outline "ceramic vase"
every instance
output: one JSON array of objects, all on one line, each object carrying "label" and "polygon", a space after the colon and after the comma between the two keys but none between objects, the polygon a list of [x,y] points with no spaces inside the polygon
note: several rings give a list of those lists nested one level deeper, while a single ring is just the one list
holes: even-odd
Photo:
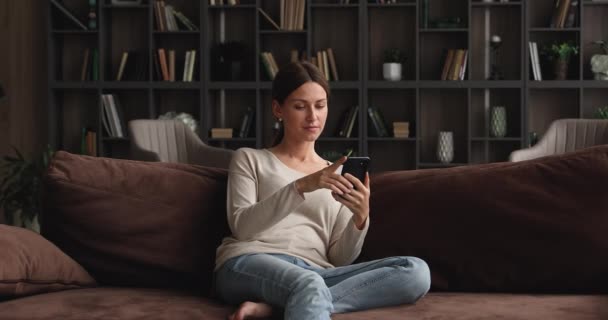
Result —
[{"label": "ceramic vase", "polygon": [[491,108],[490,119],[490,133],[492,137],[497,137],[501,138],[506,136],[507,128],[507,121],[506,108],[503,106],[496,106]]},{"label": "ceramic vase", "polygon": [[437,147],[437,157],[440,162],[446,164],[452,162],[454,155],[454,151],[453,132],[449,131],[440,131],[439,133]]}]

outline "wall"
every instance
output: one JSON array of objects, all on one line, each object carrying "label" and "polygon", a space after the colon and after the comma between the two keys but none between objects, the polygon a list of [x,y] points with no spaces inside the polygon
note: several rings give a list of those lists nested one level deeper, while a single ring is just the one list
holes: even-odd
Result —
[{"label": "wall", "polygon": [[[46,1],[36,0],[0,0],[0,82],[4,88],[7,97],[0,101],[0,157],[13,153],[11,146],[16,146],[25,156],[41,151],[47,143],[47,101],[48,97],[47,82],[47,16],[46,11],[48,6]],[[0,214],[0,223],[2,220],[3,214]]]}]

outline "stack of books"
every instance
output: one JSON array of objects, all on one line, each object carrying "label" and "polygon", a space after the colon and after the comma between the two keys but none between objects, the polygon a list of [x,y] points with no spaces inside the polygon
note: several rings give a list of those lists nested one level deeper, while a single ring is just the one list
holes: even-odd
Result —
[{"label": "stack of books", "polygon": [[464,80],[464,76],[465,76],[468,58],[468,49],[448,49],[445,58],[442,70],[441,76],[441,80]]},{"label": "stack of books", "polygon": [[409,122],[393,122],[393,133],[394,137],[399,138],[408,138],[409,136]]},{"label": "stack of books", "polygon": [[181,12],[176,10],[172,5],[167,5],[164,0],[158,0],[154,2],[154,12],[156,24],[157,31],[178,31],[182,30],[193,31],[197,31],[199,30],[197,26]]},{"label": "stack of books", "polygon": [[211,131],[211,138],[232,138],[233,136],[233,128],[212,128]]}]

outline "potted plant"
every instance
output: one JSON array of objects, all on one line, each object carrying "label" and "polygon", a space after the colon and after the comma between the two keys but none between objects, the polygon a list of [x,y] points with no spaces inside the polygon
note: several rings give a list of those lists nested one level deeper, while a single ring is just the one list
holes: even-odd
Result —
[{"label": "potted plant", "polygon": [[385,50],[384,55],[383,72],[383,76],[385,80],[393,81],[397,81],[401,80],[402,74],[402,65],[406,59],[405,54],[400,49],[396,48],[392,48]]},{"label": "potted plant", "polygon": [[572,56],[578,54],[578,46],[575,45],[569,42],[564,42],[560,44],[553,44],[546,49],[548,58],[554,61],[554,71],[556,80],[565,80],[567,76],[568,69],[568,65]]},{"label": "potted plant", "polygon": [[596,113],[597,118],[602,119],[608,119],[608,104],[607,106],[601,107],[600,106],[597,110],[597,115]]},{"label": "potted plant", "polygon": [[49,145],[45,151],[29,160],[28,160],[15,148],[16,157],[12,156],[4,156],[0,165],[0,207],[4,212],[6,223],[30,229],[39,232],[38,217],[40,210],[40,204],[42,185],[42,176],[46,170],[53,155],[53,153]]},{"label": "potted plant", "polygon": [[596,54],[592,56],[590,62],[592,70],[594,74],[594,80],[608,80],[608,44],[603,40],[599,40],[592,43],[597,45],[603,50],[604,54]]}]

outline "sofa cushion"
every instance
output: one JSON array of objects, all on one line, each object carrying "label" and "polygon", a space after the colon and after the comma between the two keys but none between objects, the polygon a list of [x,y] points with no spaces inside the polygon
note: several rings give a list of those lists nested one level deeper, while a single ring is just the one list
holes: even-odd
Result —
[{"label": "sofa cushion", "polygon": [[43,237],[32,231],[14,226],[0,225],[0,299],[5,299],[41,293],[96,286],[96,282],[80,265]]},{"label": "sofa cushion", "polygon": [[223,169],[202,167],[193,165],[135,161],[81,156],[59,151],[54,156],[44,180],[43,212],[41,224],[41,233],[80,263],[102,284],[115,285],[131,285],[157,287],[189,287],[207,290],[210,286],[216,248],[228,229],[226,222],[226,193],[227,171]]},{"label": "sofa cushion", "polygon": [[515,163],[506,162],[450,168],[378,173],[371,178],[370,228],[359,260],[370,260],[388,256],[411,255],[420,257],[429,264],[432,274],[432,289],[455,291],[560,292],[608,292],[608,187],[608,145],[603,145],[565,154],[551,156]]}]

